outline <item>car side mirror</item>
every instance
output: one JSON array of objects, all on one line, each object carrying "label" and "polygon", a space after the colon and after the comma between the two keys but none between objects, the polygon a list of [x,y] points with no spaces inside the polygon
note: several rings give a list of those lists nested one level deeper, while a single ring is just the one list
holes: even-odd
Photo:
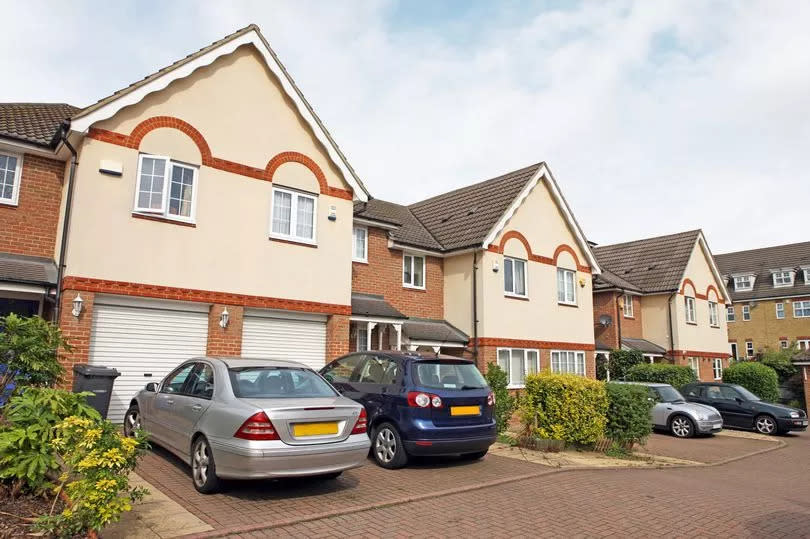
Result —
[{"label": "car side mirror", "polygon": [[146,391],[151,392],[157,392],[157,383],[153,382],[150,382],[146,384],[145,389]]}]

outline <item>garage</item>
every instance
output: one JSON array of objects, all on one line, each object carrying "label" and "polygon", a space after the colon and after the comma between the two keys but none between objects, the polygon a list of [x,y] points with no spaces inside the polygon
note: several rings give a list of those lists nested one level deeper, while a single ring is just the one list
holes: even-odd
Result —
[{"label": "garage", "polygon": [[158,382],[178,364],[192,357],[206,355],[209,305],[189,303],[127,298],[112,296],[96,296],[93,312],[89,357],[89,364],[116,368],[121,374],[115,381],[108,417],[112,421],[120,423],[133,395],[148,382]]},{"label": "garage", "polygon": [[317,370],[325,364],[326,352],[326,316],[292,313],[280,311],[256,310],[248,309],[245,313],[243,323],[242,356],[248,358],[286,359],[301,362]]}]

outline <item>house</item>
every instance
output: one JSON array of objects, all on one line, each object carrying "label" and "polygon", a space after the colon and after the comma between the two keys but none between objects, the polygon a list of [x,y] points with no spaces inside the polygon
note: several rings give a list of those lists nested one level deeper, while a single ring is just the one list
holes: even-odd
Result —
[{"label": "house", "polygon": [[508,372],[511,388],[522,388],[525,375],[545,368],[595,377],[592,319],[592,279],[600,270],[583,233],[546,164],[540,163],[406,206],[376,199],[355,203],[351,325],[349,332],[352,349],[408,347],[412,349],[448,353],[474,358],[482,371],[489,362],[496,362]]},{"label": "house", "polygon": [[676,234],[610,245],[595,246],[593,250],[602,269],[594,285],[594,326],[598,352],[604,355],[615,349],[636,350],[651,362],[668,362],[691,367],[701,381],[721,380],[723,370],[729,362],[728,336],[725,318],[721,312],[729,298],[723,279],[714,261],[702,231],[695,230]]},{"label": "house", "polygon": [[119,369],[109,416],[120,420],[132,394],[146,382],[159,380],[181,361],[199,354],[291,358],[319,368],[329,358],[346,352],[351,309],[353,203],[366,201],[369,194],[314,111],[257,28],[253,24],[85,108],[37,104],[0,106],[0,164],[4,176],[0,220],[11,233],[0,240],[0,305],[7,310],[51,312],[74,349],[61,357],[66,366],[85,362]]},{"label": "house", "polygon": [[728,322],[730,347],[734,357],[754,357],[766,349],[787,348],[794,343],[803,349],[810,348],[810,242],[799,243],[716,255],[715,260],[727,283],[730,292],[731,304],[727,306],[726,318]]}]

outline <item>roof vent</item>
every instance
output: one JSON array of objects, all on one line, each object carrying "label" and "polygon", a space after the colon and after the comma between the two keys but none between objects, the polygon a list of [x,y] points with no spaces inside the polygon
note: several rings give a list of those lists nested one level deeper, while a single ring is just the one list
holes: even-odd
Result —
[{"label": "roof vent", "polygon": [[445,216],[440,219],[440,223],[445,223],[450,220],[452,216],[450,215],[446,215],[448,216]]},{"label": "roof vent", "polygon": [[478,209],[477,206],[468,210],[467,215],[471,215],[475,213],[477,210]]}]

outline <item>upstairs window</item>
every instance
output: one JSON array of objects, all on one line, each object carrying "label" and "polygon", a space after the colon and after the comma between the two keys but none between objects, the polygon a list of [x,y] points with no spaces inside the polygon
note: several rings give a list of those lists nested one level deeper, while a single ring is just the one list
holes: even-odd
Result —
[{"label": "upstairs window", "polygon": [[403,286],[411,288],[416,288],[425,289],[425,284],[424,276],[425,274],[425,258],[422,256],[418,256],[406,254],[403,257]]},{"label": "upstairs window", "polygon": [[623,316],[626,318],[634,318],[633,301],[633,297],[626,293],[623,297]]},{"label": "upstairs window", "polygon": [[735,291],[749,291],[753,289],[754,279],[753,275],[745,275],[741,276],[734,276],[734,287]]},{"label": "upstairs window", "polygon": [[305,243],[315,243],[315,220],[317,205],[317,197],[312,195],[282,188],[274,187],[271,223],[271,237]]},{"label": "upstairs window", "polygon": [[794,301],[793,304],[794,318],[801,318],[810,317],[810,301],[804,300],[806,301]]},{"label": "upstairs window", "polygon": [[779,319],[784,319],[785,315],[784,306],[784,304],[780,302],[775,304],[775,310],[776,318]]},{"label": "upstairs window", "polygon": [[789,346],[789,342],[786,340],[780,340],[780,348],[783,349],[787,349]]},{"label": "upstairs window", "polygon": [[685,299],[685,312],[686,322],[692,324],[696,324],[696,315],[695,298],[687,296]]},{"label": "upstairs window", "polygon": [[366,227],[359,227],[355,226],[353,229],[353,243],[352,260],[360,262],[367,262],[367,238],[368,235]]},{"label": "upstairs window", "polygon": [[772,273],[774,287],[785,287],[793,285],[793,279],[794,275],[793,271],[777,271]]},{"label": "upstairs window", "polygon": [[527,297],[526,276],[526,261],[522,260],[504,257],[504,290],[505,294],[510,296]]},{"label": "upstairs window", "polygon": [[709,318],[710,326],[715,327],[719,327],[718,311],[716,302],[708,301],[709,309]]},{"label": "upstairs window", "polygon": [[575,271],[561,268],[557,268],[558,304],[576,305]]},{"label": "upstairs window", "polygon": [[139,158],[138,185],[134,211],[137,213],[153,215],[180,221],[193,222],[195,217],[196,201],[196,186],[198,171],[197,167],[176,162],[167,157],[141,154]]},{"label": "upstairs window", "polygon": [[0,153],[0,203],[16,205],[18,201],[19,190],[22,162],[21,156],[7,153]]},{"label": "upstairs window", "polygon": [[751,319],[750,306],[748,305],[743,305],[742,308],[742,317],[743,321],[750,321]]},{"label": "upstairs window", "polygon": [[735,310],[733,305],[728,305],[726,314],[727,322],[734,322],[735,320]]},{"label": "upstairs window", "polygon": [[803,279],[805,284],[810,284],[810,267],[804,267],[802,268],[803,274]]}]

